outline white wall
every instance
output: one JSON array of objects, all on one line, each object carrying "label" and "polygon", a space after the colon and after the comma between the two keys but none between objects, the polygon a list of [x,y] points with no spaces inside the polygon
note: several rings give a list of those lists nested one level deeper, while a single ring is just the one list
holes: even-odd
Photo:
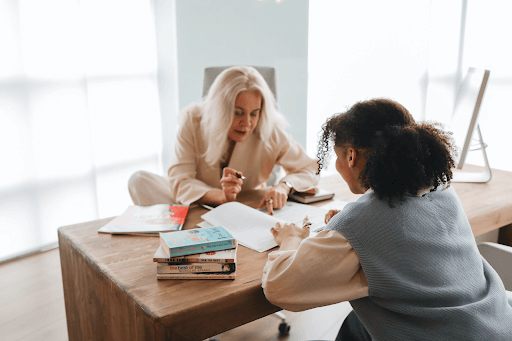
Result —
[{"label": "white wall", "polygon": [[281,4],[271,0],[264,1],[250,0],[176,0],[176,15],[179,95],[179,105],[180,109],[192,102],[200,101],[201,97],[204,68],[210,66],[246,65],[275,67],[277,71],[277,95],[280,108],[290,124],[289,131],[298,142],[305,146],[306,134],[308,27],[308,0],[284,0]]}]

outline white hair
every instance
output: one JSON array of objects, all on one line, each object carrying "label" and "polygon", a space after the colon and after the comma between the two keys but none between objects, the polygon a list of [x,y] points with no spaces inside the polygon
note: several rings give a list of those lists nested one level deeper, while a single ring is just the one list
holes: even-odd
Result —
[{"label": "white hair", "polygon": [[201,129],[208,144],[204,157],[206,162],[211,165],[223,160],[226,156],[228,148],[228,133],[234,118],[236,96],[243,91],[258,92],[262,97],[262,106],[258,123],[253,132],[259,135],[262,141],[268,146],[270,137],[275,129],[284,129],[287,124],[285,119],[278,109],[274,96],[265,80],[255,68],[247,66],[235,66],[225,70],[217,76],[202,104],[202,109]]}]

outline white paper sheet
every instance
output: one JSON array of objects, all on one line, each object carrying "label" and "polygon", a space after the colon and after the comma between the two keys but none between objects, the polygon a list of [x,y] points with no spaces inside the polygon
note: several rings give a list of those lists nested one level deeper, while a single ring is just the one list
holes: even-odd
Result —
[{"label": "white paper sheet", "polygon": [[208,224],[224,226],[237,240],[240,244],[257,251],[262,252],[266,251],[277,246],[270,231],[271,227],[275,226],[277,222],[283,223],[294,223],[300,226],[306,214],[312,223],[311,230],[317,230],[323,228],[324,224],[324,218],[327,211],[318,207],[291,202],[289,202],[282,208],[278,210],[274,210],[274,216],[270,216],[265,210],[257,210],[238,202],[231,202],[219,206],[201,216]]},{"label": "white paper sheet", "polygon": [[339,200],[332,200],[327,203],[323,205],[319,206],[319,207],[328,211],[332,209],[342,210],[348,202]]},{"label": "white paper sheet", "polygon": [[[274,217],[275,217],[289,223],[294,223],[299,226],[302,226],[304,217],[308,216],[309,221],[313,224],[310,227],[310,231],[315,232],[323,228],[325,225],[324,218],[325,220],[325,214],[329,211],[322,208],[315,206],[309,205],[293,202],[287,202],[285,206],[278,210],[274,210]],[[264,212],[268,214],[265,207]]]}]

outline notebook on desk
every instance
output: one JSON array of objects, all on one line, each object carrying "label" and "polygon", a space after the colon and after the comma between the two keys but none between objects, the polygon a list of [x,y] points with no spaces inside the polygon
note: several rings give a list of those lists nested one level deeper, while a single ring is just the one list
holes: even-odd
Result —
[{"label": "notebook on desk", "polygon": [[315,193],[299,192],[295,192],[289,195],[289,199],[302,203],[307,204],[316,202],[330,199],[334,197],[334,192],[329,191],[324,189],[318,188],[317,192]]}]

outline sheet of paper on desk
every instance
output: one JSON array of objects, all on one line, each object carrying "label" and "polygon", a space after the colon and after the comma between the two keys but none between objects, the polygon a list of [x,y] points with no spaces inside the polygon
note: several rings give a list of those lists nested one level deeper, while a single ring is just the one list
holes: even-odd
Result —
[{"label": "sheet of paper on desk", "polygon": [[332,209],[342,210],[348,202],[343,201],[339,200],[333,200],[321,206],[319,206],[319,207],[328,211]]},{"label": "sheet of paper on desk", "polygon": [[[203,221],[197,224],[197,226],[201,228],[204,228],[212,227],[216,226],[206,221]],[[237,239],[238,244],[242,245],[248,248],[253,249],[257,251],[262,252],[266,250],[261,251],[257,250],[250,246],[246,244],[245,244]]]},{"label": "sheet of paper on desk", "polygon": [[209,223],[215,226],[222,226],[227,230],[237,239],[240,244],[260,252],[266,251],[277,246],[269,229],[278,222],[284,222],[276,218],[238,202],[230,202],[221,205],[203,215],[202,218]]},{"label": "sheet of paper on desk", "polygon": [[[324,218],[325,220],[325,214],[329,211],[320,207],[309,205],[293,202],[287,202],[285,206],[278,210],[274,210],[274,217],[275,217],[289,223],[294,223],[299,226],[302,226],[304,217],[307,215],[309,220],[312,224],[310,227],[310,231],[315,232],[323,228],[325,225]],[[266,208],[261,210],[267,214],[268,214]]]},{"label": "sheet of paper on desk", "polygon": [[263,252],[277,246],[270,231],[271,227],[275,226],[277,222],[284,223],[294,222],[301,227],[303,218],[307,215],[312,224],[311,231],[321,229],[325,224],[323,223],[326,210],[313,206],[289,202],[281,209],[274,211],[274,216],[270,216],[266,211],[258,210],[237,202],[233,202],[221,205],[201,216],[207,222],[199,224],[200,227],[207,226],[207,224],[224,226],[237,240],[240,244],[257,251]]}]

